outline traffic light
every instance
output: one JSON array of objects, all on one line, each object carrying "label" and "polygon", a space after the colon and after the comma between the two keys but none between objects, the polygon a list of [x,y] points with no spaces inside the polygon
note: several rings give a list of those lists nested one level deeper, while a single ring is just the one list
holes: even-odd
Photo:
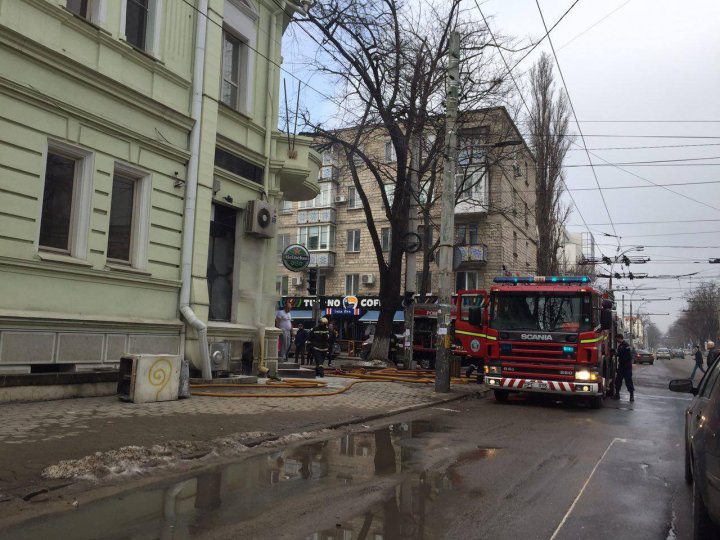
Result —
[{"label": "traffic light", "polygon": [[308,277],[307,290],[309,295],[313,296],[317,294],[317,280],[318,270],[315,268],[309,268],[308,271]]}]

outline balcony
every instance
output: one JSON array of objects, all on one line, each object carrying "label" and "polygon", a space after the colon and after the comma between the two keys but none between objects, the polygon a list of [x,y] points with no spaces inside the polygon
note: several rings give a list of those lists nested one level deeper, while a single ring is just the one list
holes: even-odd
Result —
[{"label": "balcony", "polygon": [[322,208],[320,209],[309,209],[299,210],[297,213],[297,223],[301,225],[321,223],[325,223],[336,224],[336,210],[332,208]]},{"label": "balcony", "polygon": [[488,209],[487,202],[482,200],[476,199],[466,199],[458,202],[455,206],[455,215],[461,215],[480,214],[487,213]]},{"label": "balcony", "polygon": [[331,269],[335,267],[335,258],[336,256],[334,252],[326,251],[328,252],[310,252],[310,259],[309,268]]},{"label": "balcony", "polygon": [[455,246],[453,256],[453,268],[465,268],[478,266],[488,261],[488,247],[482,244],[473,245]]},{"label": "balcony", "polygon": [[295,138],[293,148],[289,147],[286,139],[280,133],[273,133],[273,139],[276,149],[272,156],[272,169],[278,168],[279,187],[283,194],[283,198],[287,201],[301,201],[313,199],[317,196],[320,190],[317,180],[321,163],[321,158],[310,146],[312,139],[299,136]]},{"label": "balcony", "polygon": [[335,165],[325,165],[320,168],[318,179],[319,182],[325,182],[329,181],[338,182],[339,178],[339,168]]}]

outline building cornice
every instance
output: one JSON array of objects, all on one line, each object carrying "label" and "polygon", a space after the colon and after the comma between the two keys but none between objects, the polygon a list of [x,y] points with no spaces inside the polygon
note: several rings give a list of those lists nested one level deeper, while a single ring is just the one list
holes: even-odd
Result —
[{"label": "building cornice", "polygon": [[[185,162],[189,160],[190,154],[187,150],[151,138],[123,126],[110,122],[104,118],[58,100],[29,87],[21,85],[11,80],[0,77],[0,92],[12,98],[19,99],[31,105],[44,109],[48,112],[56,114],[60,111],[68,115],[81,120],[89,126],[114,137],[125,138],[141,141],[142,145],[170,159]],[[189,122],[180,128],[189,131],[193,122]]]},{"label": "building cornice", "polygon": [[179,290],[181,281],[154,278],[143,275],[137,275],[125,272],[114,272],[110,270],[100,270],[61,263],[62,262],[37,261],[18,259],[6,257],[0,257],[0,271],[6,271],[44,277],[58,277],[102,284],[115,283],[115,284],[155,290],[164,290],[170,292]]}]

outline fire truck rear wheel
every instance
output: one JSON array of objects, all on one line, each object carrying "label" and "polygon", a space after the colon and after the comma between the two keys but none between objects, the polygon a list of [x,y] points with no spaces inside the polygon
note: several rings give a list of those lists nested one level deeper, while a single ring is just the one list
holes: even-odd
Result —
[{"label": "fire truck rear wheel", "polygon": [[496,401],[501,403],[507,401],[509,395],[509,391],[505,390],[494,390],[494,396]]}]

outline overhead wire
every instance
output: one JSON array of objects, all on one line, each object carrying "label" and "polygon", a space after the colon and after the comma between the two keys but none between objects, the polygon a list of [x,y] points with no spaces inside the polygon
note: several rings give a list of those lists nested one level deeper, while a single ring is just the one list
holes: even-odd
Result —
[{"label": "overhead wire", "polygon": [[[581,139],[595,180],[598,188],[601,188],[597,174],[590,155],[582,129],[580,125],[568,87],[558,58],[555,49],[552,38],[548,33],[548,39],[555,61],[566,95],[570,109],[575,120],[575,123]],[[600,196],[609,219],[613,232],[617,237],[617,232],[606,200],[602,189],[599,189]],[[544,15],[538,0],[535,1],[544,27],[547,32],[547,27]],[[618,248],[620,247],[618,243]]]},{"label": "overhead wire", "polygon": [[[533,115],[525,99],[521,89],[513,73],[513,69],[526,57],[534,50],[535,46],[525,55],[511,68],[504,56],[496,38],[477,0],[473,0],[493,41],[497,49],[511,79],[526,110],[529,116]],[[546,27],[546,33],[544,37],[549,37],[550,33],[580,0],[576,0],[553,26],[549,31]],[[587,222],[586,221],[571,192],[568,190],[568,194],[583,223]],[[567,191],[567,186],[564,179],[560,176],[560,180]],[[586,225],[587,232],[592,234],[588,226]]]}]

